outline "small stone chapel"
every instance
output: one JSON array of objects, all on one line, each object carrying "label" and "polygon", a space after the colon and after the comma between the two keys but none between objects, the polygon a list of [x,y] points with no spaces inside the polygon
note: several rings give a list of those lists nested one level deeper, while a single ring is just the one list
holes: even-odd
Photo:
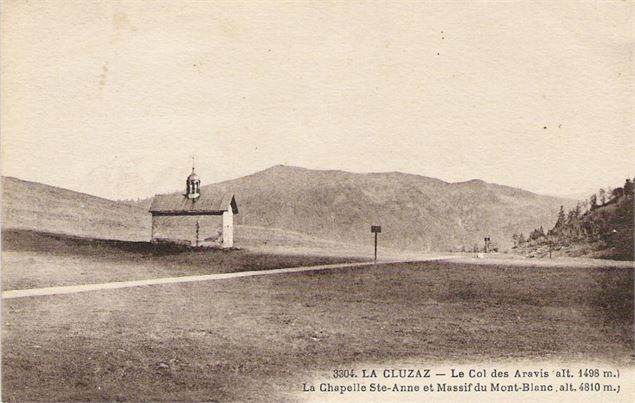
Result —
[{"label": "small stone chapel", "polygon": [[239,213],[234,195],[230,193],[220,194],[207,189],[201,189],[200,180],[193,167],[192,172],[187,178],[185,194],[176,193],[155,195],[149,211],[152,215],[152,231],[151,238],[153,242],[169,242],[197,246],[216,246],[226,248],[234,247],[233,216]]}]

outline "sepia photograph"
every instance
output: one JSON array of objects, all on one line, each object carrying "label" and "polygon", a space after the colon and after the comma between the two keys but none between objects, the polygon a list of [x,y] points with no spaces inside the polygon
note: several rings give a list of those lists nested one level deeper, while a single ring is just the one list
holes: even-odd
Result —
[{"label": "sepia photograph", "polygon": [[511,1],[113,0],[3,0],[1,6],[1,401],[12,402],[596,402],[632,402],[635,397],[634,251],[635,109],[633,1]]}]

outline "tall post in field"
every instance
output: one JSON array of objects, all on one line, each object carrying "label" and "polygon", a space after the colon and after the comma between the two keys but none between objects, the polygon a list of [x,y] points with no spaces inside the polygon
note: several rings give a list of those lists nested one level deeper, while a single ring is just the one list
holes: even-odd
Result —
[{"label": "tall post in field", "polygon": [[377,260],[377,246],[378,234],[379,233],[375,232],[374,247],[374,261],[376,264]]},{"label": "tall post in field", "polygon": [[378,262],[377,261],[377,251],[378,233],[382,232],[381,231],[381,226],[379,226],[371,225],[371,233],[374,233],[375,236],[374,241],[374,263]]}]

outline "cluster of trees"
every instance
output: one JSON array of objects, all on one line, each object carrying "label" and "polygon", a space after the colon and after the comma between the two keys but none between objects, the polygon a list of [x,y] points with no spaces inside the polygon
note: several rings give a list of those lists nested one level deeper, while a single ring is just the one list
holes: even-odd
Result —
[{"label": "cluster of trees", "polygon": [[[572,243],[584,241],[589,242],[603,241],[608,244],[617,245],[624,243],[632,242],[633,220],[633,182],[630,178],[625,181],[624,187],[602,189],[590,196],[588,200],[578,202],[574,208],[566,212],[562,205],[553,228],[546,232],[543,227],[533,230],[527,238],[523,233],[513,235],[514,249],[526,245],[539,245],[546,244],[558,246],[566,246]],[[609,208],[613,204],[615,208]]]},{"label": "cluster of trees", "polygon": [[630,178],[627,178],[623,187],[619,187],[614,189],[608,186],[606,190],[602,188],[595,194],[591,195],[588,201],[586,200],[583,202],[586,207],[587,205],[591,211],[597,208],[616,201],[622,197],[627,196],[633,196],[633,182],[635,181],[635,177],[632,181]]}]

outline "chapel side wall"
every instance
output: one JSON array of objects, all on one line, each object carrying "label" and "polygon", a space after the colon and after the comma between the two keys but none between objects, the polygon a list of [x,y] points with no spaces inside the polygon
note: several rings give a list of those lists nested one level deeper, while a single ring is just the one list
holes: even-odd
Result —
[{"label": "chapel side wall", "polygon": [[186,242],[193,246],[196,246],[196,223],[199,222],[199,245],[212,245],[222,240],[221,233],[222,225],[220,216],[204,215],[199,216],[191,215],[185,215],[183,216],[154,216],[152,225],[153,227],[153,240],[160,240],[176,242]]},{"label": "chapel side wall", "polygon": [[195,234],[196,216],[154,216],[153,218],[154,240],[158,240],[180,242],[186,242],[192,245],[195,245],[196,233]]},{"label": "chapel side wall", "polygon": [[205,216],[200,216],[200,222],[199,220],[200,230],[200,240],[203,242],[202,245],[209,246],[220,246],[222,242],[222,217],[219,215],[207,215]]}]

